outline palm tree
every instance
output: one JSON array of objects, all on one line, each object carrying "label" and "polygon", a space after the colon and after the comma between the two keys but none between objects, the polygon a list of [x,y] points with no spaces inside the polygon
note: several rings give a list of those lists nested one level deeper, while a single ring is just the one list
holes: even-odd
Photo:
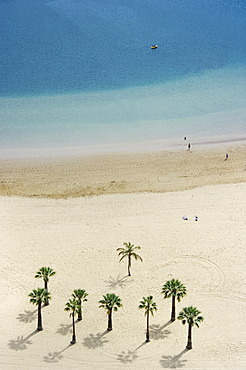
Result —
[{"label": "palm tree", "polygon": [[131,269],[131,257],[134,257],[136,261],[137,260],[143,261],[141,257],[137,254],[134,251],[134,250],[139,249],[141,249],[141,247],[132,245],[129,241],[129,243],[127,243],[126,242],[122,244],[126,247],[124,248],[117,248],[117,251],[119,251],[118,255],[122,257],[120,258],[119,262],[121,262],[126,256],[128,259],[128,276],[131,276],[130,267]]},{"label": "palm tree", "polygon": [[100,305],[99,308],[101,308],[101,307],[106,309],[108,317],[108,326],[107,330],[110,331],[112,330],[112,313],[113,311],[117,311],[119,307],[122,307],[121,300],[120,298],[113,293],[109,294],[103,295],[103,299],[99,301]]},{"label": "palm tree", "polygon": [[72,316],[72,320],[73,330],[71,344],[75,344],[76,342],[75,325],[75,314],[78,313],[79,305],[79,301],[77,299],[73,298],[74,299],[69,299],[69,300],[66,304],[64,310],[66,311],[70,311],[70,316]]},{"label": "palm tree", "polygon": [[171,321],[175,321],[175,300],[177,297],[177,301],[180,302],[181,298],[183,298],[186,294],[186,287],[178,280],[173,279],[171,280],[166,282],[163,287],[162,290],[163,295],[164,293],[164,298],[168,298],[172,297],[172,306],[171,317]]},{"label": "palm tree", "polygon": [[42,323],[42,318],[41,311],[42,303],[45,303],[46,300],[51,298],[50,295],[46,289],[42,288],[36,288],[38,289],[33,289],[33,290],[29,295],[30,299],[30,303],[32,303],[38,306],[38,324],[37,329],[38,331],[42,331],[43,330]]},{"label": "palm tree", "polygon": [[189,307],[185,307],[180,313],[179,312],[178,319],[183,321],[182,322],[184,325],[187,321],[188,325],[188,339],[186,348],[189,350],[192,349],[192,326],[197,325],[195,326],[199,327],[199,323],[203,321],[205,319],[201,316],[198,315],[201,313],[196,307],[190,306]]},{"label": "palm tree", "polygon": [[88,294],[85,290],[79,289],[78,290],[74,290],[72,295],[73,297],[73,298],[77,299],[79,303],[78,312],[78,321],[81,321],[82,319],[82,306],[83,302],[87,301],[87,298]]},{"label": "palm tree", "polygon": [[149,336],[149,316],[150,312],[153,316],[155,311],[157,310],[157,306],[155,302],[153,300],[153,296],[149,296],[147,297],[143,297],[142,301],[140,301],[140,303],[139,308],[145,310],[145,314],[147,317],[147,323],[146,338],[146,342],[148,342],[150,341]]},{"label": "palm tree", "polygon": [[[48,292],[48,287],[49,277],[50,277],[56,274],[56,273],[52,268],[48,267],[43,267],[38,271],[36,273],[35,278],[42,278],[44,282],[44,287]],[[45,306],[49,305],[49,302],[48,297],[45,302]]]}]

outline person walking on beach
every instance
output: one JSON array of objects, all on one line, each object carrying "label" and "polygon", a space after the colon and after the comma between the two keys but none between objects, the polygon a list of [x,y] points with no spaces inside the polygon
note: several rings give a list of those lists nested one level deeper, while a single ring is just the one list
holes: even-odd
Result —
[{"label": "person walking on beach", "polygon": [[228,153],[226,153],[225,160],[227,160],[229,156]]},{"label": "person walking on beach", "polygon": [[191,147],[191,144],[189,142],[188,147],[188,151]]}]

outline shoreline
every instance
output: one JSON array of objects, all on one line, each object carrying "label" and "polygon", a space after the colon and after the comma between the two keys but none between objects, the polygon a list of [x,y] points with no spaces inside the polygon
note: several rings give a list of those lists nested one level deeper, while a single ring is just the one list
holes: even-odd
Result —
[{"label": "shoreline", "polygon": [[202,148],[205,146],[210,147],[221,147],[224,145],[237,145],[246,142],[246,136],[242,136],[242,134],[232,134],[230,135],[196,136],[187,137],[187,141],[176,137],[174,138],[146,140],[142,141],[135,141],[110,144],[90,144],[82,146],[66,146],[56,147],[28,148],[19,148],[15,149],[11,148],[0,149],[0,161],[4,159],[37,159],[48,158],[52,159],[63,158],[81,157],[101,155],[114,155],[142,153],[148,152],[171,151],[175,151],[184,150],[189,142],[197,149]]},{"label": "shoreline", "polygon": [[[14,196],[61,199],[110,194],[139,193],[147,192],[161,193],[181,191],[208,185],[225,184],[246,182],[246,144],[230,144],[223,142],[223,144],[212,147],[207,145],[188,149],[171,149],[173,150],[127,153],[109,153],[79,156],[71,156],[51,158],[0,158],[0,196]],[[225,153],[229,153],[229,158],[225,161]]]}]

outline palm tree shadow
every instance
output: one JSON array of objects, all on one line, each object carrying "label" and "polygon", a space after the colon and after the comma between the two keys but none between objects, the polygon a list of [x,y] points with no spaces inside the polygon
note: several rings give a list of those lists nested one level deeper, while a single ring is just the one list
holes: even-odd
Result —
[{"label": "palm tree shadow", "polygon": [[70,344],[67,346],[62,350],[58,352],[58,351],[53,352],[49,352],[47,356],[44,356],[43,361],[47,362],[48,363],[57,363],[64,357],[60,354],[62,353],[72,345]]},{"label": "palm tree shadow", "polygon": [[57,333],[61,334],[61,335],[65,336],[69,333],[72,333],[72,324],[67,325],[65,324],[60,324],[60,327],[58,328]]},{"label": "palm tree shadow", "polygon": [[22,350],[26,350],[28,347],[28,345],[32,344],[32,341],[30,340],[29,339],[39,331],[36,330],[32,332],[32,333],[25,337],[21,336],[18,336],[16,340],[10,340],[8,344],[9,348],[16,351]]},{"label": "palm tree shadow", "polygon": [[108,341],[105,336],[108,332],[109,331],[106,331],[102,333],[93,334],[89,334],[83,341],[83,345],[89,349],[93,349],[101,347],[108,342]]},{"label": "palm tree shadow", "polygon": [[170,320],[166,322],[162,327],[162,329],[163,329],[171,324],[173,322]]},{"label": "palm tree shadow", "polygon": [[163,339],[167,338],[171,331],[166,329],[167,330],[163,330],[172,322],[170,321],[168,322],[162,326],[158,325],[160,324],[155,324],[150,326],[150,335],[152,339],[156,340]]},{"label": "palm tree shadow", "polygon": [[147,344],[145,340],[143,343],[136,348],[133,352],[135,352],[141,348],[143,346]]},{"label": "palm tree shadow", "polygon": [[36,314],[38,310],[37,309],[33,311],[31,311],[25,310],[24,313],[19,313],[18,317],[17,315],[17,320],[18,320],[25,323],[30,323],[34,321],[35,319],[36,321],[37,316]]},{"label": "palm tree shadow", "polygon": [[164,368],[178,368],[185,367],[187,360],[182,360],[180,359],[182,355],[186,353],[189,350],[185,349],[182,352],[175,356],[174,357],[170,356],[166,356],[164,355],[160,361],[160,365]]},{"label": "palm tree shadow", "polygon": [[123,288],[125,287],[127,280],[126,280],[128,276],[125,276],[121,278],[120,279],[120,275],[118,275],[117,278],[113,278],[111,275],[110,278],[108,281],[105,281],[110,289],[114,289],[118,287]]},{"label": "palm tree shadow", "polygon": [[135,353],[143,346],[147,344],[146,343],[145,341],[134,350],[132,352],[131,350],[125,351],[123,351],[118,355],[117,360],[118,360],[124,364],[126,364],[134,362],[138,357],[139,356]]},{"label": "palm tree shadow", "polygon": [[138,355],[133,351],[127,350],[129,351],[123,351],[118,355],[117,360],[118,360],[124,364],[126,364],[134,362],[138,357]]}]

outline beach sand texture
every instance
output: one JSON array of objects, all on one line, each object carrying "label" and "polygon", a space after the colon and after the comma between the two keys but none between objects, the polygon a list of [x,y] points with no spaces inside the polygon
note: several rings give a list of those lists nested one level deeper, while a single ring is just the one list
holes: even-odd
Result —
[{"label": "beach sand texture", "polygon": [[[109,154],[77,157],[64,157],[36,159],[0,159],[0,195],[38,197],[61,198],[120,193],[157,192],[167,192],[180,191],[206,185],[246,182],[246,144],[234,145],[226,143],[218,147],[195,147],[191,146],[191,150],[186,150],[186,142],[183,150],[174,150],[158,152]],[[229,154],[229,160],[225,161],[225,153]]]},{"label": "beach sand texture", "polygon": [[[0,369],[82,369],[126,369],[186,368],[193,369],[245,369],[245,260],[246,220],[245,197],[246,192],[245,147],[230,147],[228,161],[224,161],[224,150],[176,153],[171,152],[144,155],[103,157],[42,162],[42,167],[19,160],[1,163],[2,195],[13,195],[0,197],[1,213],[1,229],[0,236],[1,252],[0,275],[3,289],[0,304],[1,319],[0,356]],[[193,330],[193,349],[186,352],[187,328],[178,320],[170,324],[171,301],[163,299],[160,292],[164,283],[171,278],[178,278],[186,285],[188,293],[177,305],[177,312],[187,305],[197,306],[206,320]],[[58,273],[50,279],[51,305],[42,309],[44,331],[37,333],[37,308],[29,303],[28,294],[36,287],[42,287],[42,281],[34,278],[35,273],[41,266],[50,266]],[[77,343],[73,346],[69,345],[71,338],[71,320],[64,307],[74,289],[84,288],[89,293],[88,302],[84,302],[84,319],[76,325]],[[113,331],[107,334],[107,318],[104,310],[98,308],[98,302],[105,293],[115,293],[122,299],[123,307],[113,314]],[[133,261],[131,277],[127,277],[127,261],[119,263],[116,249],[128,241],[143,248],[139,251],[144,263]],[[146,319],[142,310],[138,310],[139,301],[146,295],[153,295],[159,310],[150,320],[150,343],[145,344]],[[111,193],[123,193],[86,197],[80,197],[90,193],[94,194]],[[194,221],[194,215],[199,215],[199,222]],[[114,180],[118,186],[108,187]],[[188,221],[181,220],[183,215],[189,217]],[[86,186],[91,186],[91,190],[85,191]],[[18,197],[12,194],[29,196]]]}]

